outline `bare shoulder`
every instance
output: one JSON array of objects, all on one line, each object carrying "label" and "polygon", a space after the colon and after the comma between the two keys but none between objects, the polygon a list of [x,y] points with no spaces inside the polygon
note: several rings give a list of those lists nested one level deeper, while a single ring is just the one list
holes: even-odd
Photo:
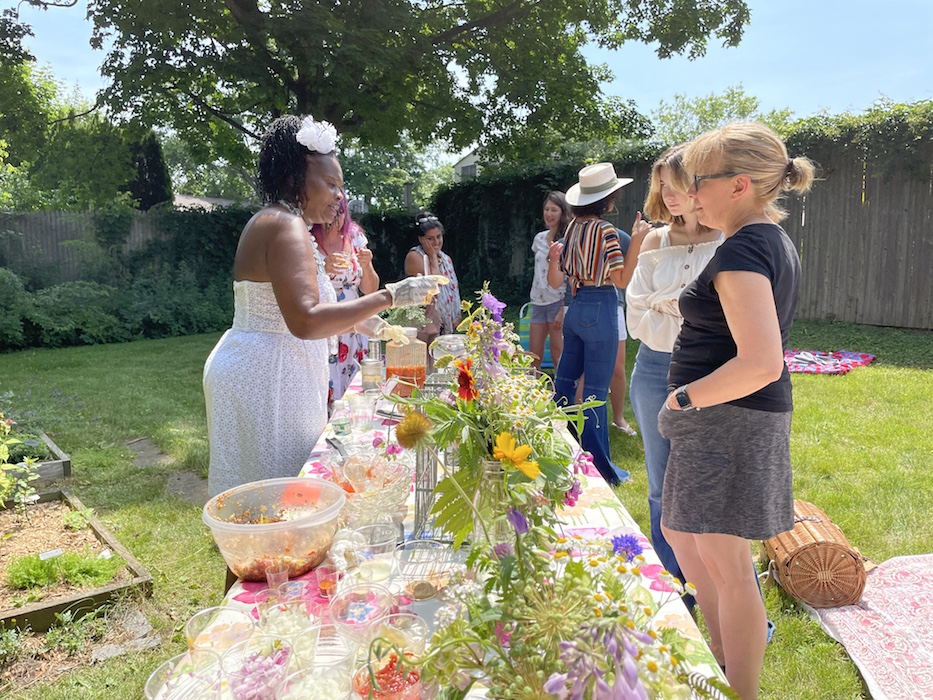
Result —
[{"label": "bare shoulder", "polygon": [[234,267],[234,278],[258,281],[269,281],[272,273],[269,268],[271,258],[283,256],[302,259],[311,253],[310,236],[302,219],[290,213],[275,207],[265,207],[255,214],[245,226],[239,240]]},{"label": "bare shoulder", "polygon": [[645,252],[658,249],[660,245],[661,237],[661,231],[665,229],[663,227],[660,229],[654,229],[645,235],[641,245],[641,251]]}]

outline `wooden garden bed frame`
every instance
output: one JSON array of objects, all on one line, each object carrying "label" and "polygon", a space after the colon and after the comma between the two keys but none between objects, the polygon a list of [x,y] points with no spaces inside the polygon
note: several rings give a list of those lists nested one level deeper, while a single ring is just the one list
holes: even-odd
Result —
[{"label": "wooden garden bed frame", "polygon": [[[35,632],[45,632],[56,623],[55,615],[70,611],[79,618],[107,604],[126,592],[137,590],[148,596],[152,594],[152,577],[138,561],[94,515],[88,517],[88,523],[98,540],[110,548],[113,553],[121,557],[132,574],[131,580],[106,585],[65,596],[61,596],[18,608],[0,611],[0,628],[28,628]],[[41,493],[37,502],[62,501],[74,511],[82,511],[86,508],[69,489]],[[67,474],[70,475],[70,460],[59,458],[59,462],[68,461]],[[7,509],[13,506],[11,501],[2,505]]]}]

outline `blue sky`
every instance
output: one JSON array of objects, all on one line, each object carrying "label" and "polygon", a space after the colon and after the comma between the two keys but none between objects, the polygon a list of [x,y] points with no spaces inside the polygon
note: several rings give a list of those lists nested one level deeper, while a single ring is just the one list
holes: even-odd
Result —
[{"label": "blue sky", "polygon": [[[663,100],[670,101],[676,92],[691,97],[708,95],[742,83],[746,94],[759,98],[763,110],[791,107],[796,116],[805,116],[824,109],[832,113],[864,110],[882,95],[899,102],[933,98],[933,0],[748,0],[752,17],[739,48],[723,49],[712,39],[705,57],[692,61],[679,57],[661,61],[649,46],[634,43],[612,53],[591,47],[585,50],[590,61],[607,63],[617,79],[603,87],[606,93],[634,99],[640,111],[646,115]],[[77,84],[87,98],[104,84],[97,72],[105,53],[90,49],[91,24],[85,20],[86,1],[73,8],[41,11],[24,4],[20,7],[21,18],[32,26],[36,36],[27,43],[42,65],[49,64],[55,77],[71,87]],[[0,10],[10,4],[0,1]]]}]

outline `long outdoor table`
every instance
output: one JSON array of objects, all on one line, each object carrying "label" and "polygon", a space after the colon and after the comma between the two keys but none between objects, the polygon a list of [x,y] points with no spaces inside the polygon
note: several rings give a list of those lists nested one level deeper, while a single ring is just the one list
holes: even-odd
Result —
[{"label": "long outdoor table", "polygon": [[[625,533],[636,535],[642,547],[646,562],[640,569],[651,582],[650,588],[658,601],[663,596],[668,599],[656,618],[657,626],[674,628],[679,631],[685,641],[685,654],[688,667],[706,674],[714,674],[725,680],[695,622],[680,599],[669,595],[670,589],[658,576],[663,568],[649,540],[602,477],[593,469],[586,477],[586,482],[577,503],[572,507],[565,507],[559,512],[566,537],[578,536],[583,538],[610,537]],[[267,588],[266,583],[237,581],[228,591],[223,604],[252,611],[258,595]],[[301,471],[300,476],[324,475],[327,471],[319,459],[330,448],[326,439],[336,437],[332,426],[328,425]],[[374,432],[379,431],[385,435],[392,422],[387,420],[378,419],[374,429],[365,433],[355,433],[340,438],[343,442],[372,441]],[[406,537],[411,538],[414,521],[414,495],[408,498],[408,512],[404,522]],[[348,390],[348,394],[361,391],[358,375]],[[578,445],[564,428],[567,438],[578,451]],[[313,571],[299,578],[309,580],[315,576]]]}]

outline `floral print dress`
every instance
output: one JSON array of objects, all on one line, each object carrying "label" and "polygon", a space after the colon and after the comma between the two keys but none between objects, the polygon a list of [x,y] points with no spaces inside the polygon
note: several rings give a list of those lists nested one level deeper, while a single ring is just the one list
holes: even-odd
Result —
[{"label": "floral print dress", "polygon": [[[367,345],[365,336],[356,332],[350,332],[338,336],[337,352],[329,357],[330,383],[328,397],[328,404],[342,397],[366,355]],[[356,299],[360,296],[359,286],[362,280],[362,269],[358,259],[358,252],[369,243],[363,231],[360,227],[353,227],[350,236],[349,266],[329,275],[335,289],[338,302]]]},{"label": "floral print dress", "polygon": [[[458,281],[451,258],[440,250],[438,255],[440,274],[448,278],[449,284],[441,286],[435,302],[440,322],[440,334],[455,334],[461,318],[461,300]],[[412,249],[422,256],[426,253],[420,244]]]}]

